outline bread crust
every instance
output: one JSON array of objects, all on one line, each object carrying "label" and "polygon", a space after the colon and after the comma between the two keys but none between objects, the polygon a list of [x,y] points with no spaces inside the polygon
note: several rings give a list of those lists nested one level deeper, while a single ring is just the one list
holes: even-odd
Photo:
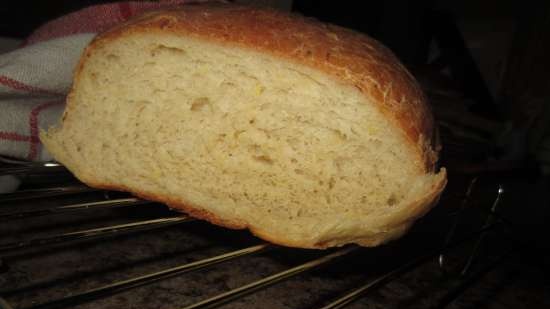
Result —
[{"label": "bread crust", "polygon": [[435,138],[433,117],[422,90],[408,70],[404,67],[391,51],[377,41],[363,34],[341,27],[320,22],[314,19],[269,9],[216,3],[216,4],[187,5],[180,9],[166,10],[151,12],[123,23],[97,36],[86,49],[74,75],[77,80],[85,61],[98,47],[118,38],[138,33],[161,31],[188,36],[193,38],[252,50],[284,59],[322,71],[342,82],[355,87],[369,99],[386,117],[396,128],[401,128],[406,139],[416,151],[418,158],[414,163],[424,172],[435,172],[438,146]]}]

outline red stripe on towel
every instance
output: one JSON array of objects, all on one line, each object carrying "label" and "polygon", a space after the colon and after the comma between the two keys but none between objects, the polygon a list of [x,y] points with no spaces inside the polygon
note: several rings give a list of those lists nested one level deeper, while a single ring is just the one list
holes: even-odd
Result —
[{"label": "red stripe on towel", "polygon": [[31,141],[31,136],[21,135],[15,132],[1,132],[0,130],[0,139],[8,140],[13,141],[23,142],[27,142]]},{"label": "red stripe on towel", "polygon": [[118,5],[119,10],[120,14],[121,17],[124,21],[128,19],[132,16],[131,6],[129,2],[120,2]]},{"label": "red stripe on towel", "polygon": [[49,94],[54,95],[60,95],[62,94],[51,91],[32,86],[28,85],[16,80],[3,75],[0,75],[0,84],[15,90],[28,92],[31,93]]}]

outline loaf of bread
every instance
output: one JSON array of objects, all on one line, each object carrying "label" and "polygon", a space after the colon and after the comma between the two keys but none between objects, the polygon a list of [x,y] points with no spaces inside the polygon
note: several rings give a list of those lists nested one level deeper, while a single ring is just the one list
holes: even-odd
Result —
[{"label": "loaf of bread", "polygon": [[307,248],[324,248],[352,243],[374,246],[399,237],[435,204],[446,183],[445,169],[436,170],[437,148],[434,136],[434,121],[421,90],[411,75],[389,50],[376,41],[360,33],[282,12],[229,5],[191,5],[178,10],[148,13],[97,36],[86,49],[76,69],[73,85],[61,123],[41,134],[41,140],[54,157],[85,183],[93,187],[127,191],[143,198],[165,203],[174,209],[228,228],[247,229],[261,238],[280,245]]}]

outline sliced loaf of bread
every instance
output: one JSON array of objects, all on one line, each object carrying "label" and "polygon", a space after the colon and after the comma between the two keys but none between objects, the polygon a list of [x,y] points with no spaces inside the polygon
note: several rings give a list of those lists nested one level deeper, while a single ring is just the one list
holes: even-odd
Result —
[{"label": "sliced loaf of bread", "polygon": [[90,186],[131,192],[140,197],[166,203],[171,207],[228,228],[249,229],[259,237],[281,245],[308,248],[323,248],[351,243],[374,246],[399,237],[436,202],[446,183],[445,169],[436,170],[437,155],[433,119],[422,92],[412,76],[389,50],[376,41],[360,33],[281,12],[229,5],[184,7],[180,10],[149,13],[97,36],[86,49],[76,70],[73,85],[61,123],[41,134],[41,140],[57,160]]}]

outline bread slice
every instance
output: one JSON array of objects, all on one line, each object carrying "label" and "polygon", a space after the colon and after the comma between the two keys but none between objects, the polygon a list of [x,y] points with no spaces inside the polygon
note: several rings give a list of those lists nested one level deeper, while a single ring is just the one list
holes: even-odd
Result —
[{"label": "bread slice", "polygon": [[97,36],[86,49],[78,66],[62,122],[41,135],[42,141],[53,156],[84,182],[93,187],[127,191],[147,199],[163,202],[173,208],[228,228],[249,229],[259,237],[281,245],[308,248],[323,248],[351,243],[374,246],[400,236],[436,202],[446,183],[445,170],[435,171],[437,156],[433,139],[434,126],[432,116],[417,83],[390,51],[371,38],[349,30],[280,12],[229,5],[211,6],[200,5],[173,11],[161,11],[145,15]]}]

